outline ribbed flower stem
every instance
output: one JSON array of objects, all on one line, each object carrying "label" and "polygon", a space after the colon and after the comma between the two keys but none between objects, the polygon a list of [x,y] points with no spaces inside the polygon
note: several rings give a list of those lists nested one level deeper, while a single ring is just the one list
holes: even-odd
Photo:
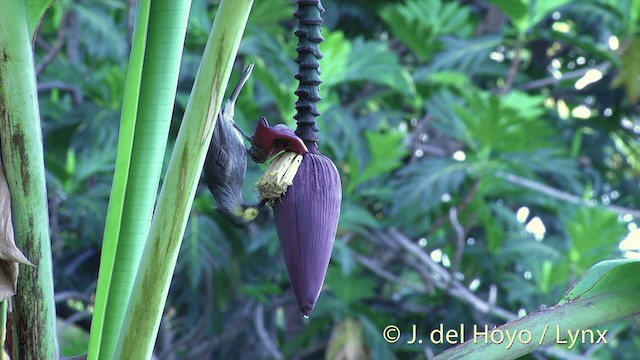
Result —
[{"label": "ribbed flower stem", "polygon": [[319,141],[315,133],[319,130],[314,119],[321,114],[317,108],[317,104],[321,99],[319,92],[319,86],[322,82],[320,78],[319,61],[323,56],[318,46],[324,39],[321,35],[321,26],[323,22],[321,15],[324,11],[320,0],[297,0],[298,8],[294,15],[299,21],[298,27],[294,34],[299,38],[297,49],[298,55],[296,61],[300,67],[295,77],[300,83],[295,93],[299,98],[295,105],[297,113],[294,117],[297,121],[297,128],[295,132],[306,143]]}]

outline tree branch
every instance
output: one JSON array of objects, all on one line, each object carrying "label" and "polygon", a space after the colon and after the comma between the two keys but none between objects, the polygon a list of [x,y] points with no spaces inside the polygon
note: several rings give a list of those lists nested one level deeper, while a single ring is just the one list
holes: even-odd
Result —
[{"label": "tree branch", "polygon": [[[478,190],[479,184],[481,180],[481,176],[475,179],[475,180],[469,192],[456,208],[455,207],[457,214],[461,214],[471,202],[475,196]],[[442,226],[449,220],[449,214],[440,217],[434,221],[429,230],[426,237],[430,237]]]},{"label": "tree branch", "polygon": [[261,304],[257,304],[254,314],[254,326],[257,334],[264,347],[272,358],[277,359],[282,359],[283,357],[278,348],[267,332],[264,325],[264,306]]},{"label": "tree branch", "polygon": [[577,196],[551,187],[547,185],[512,174],[499,171],[496,172],[496,176],[516,185],[544,194],[550,197],[574,204],[590,207],[594,207],[600,205],[621,215],[625,215],[629,214],[636,218],[640,218],[640,210],[631,209],[615,205],[607,205],[599,204],[595,201],[586,201]]},{"label": "tree branch", "polygon": [[53,47],[49,49],[47,53],[43,58],[42,62],[36,66],[36,77],[40,75],[43,70],[52,62],[62,49],[64,44],[64,37],[66,29],[68,14],[66,11],[62,16],[60,27],[57,34]]},{"label": "tree branch", "polygon": [[388,236],[391,236],[400,247],[416,256],[421,263],[427,267],[432,274],[435,286],[462,301],[469,304],[478,311],[493,315],[504,320],[509,320],[516,319],[517,315],[498,307],[492,305],[481,299],[472,292],[451,275],[448,270],[437,263],[419,246],[406,237],[405,235],[394,229],[391,229]]},{"label": "tree branch", "polygon": [[456,208],[452,207],[449,211],[449,218],[452,225],[455,231],[456,237],[456,251],[454,261],[452,268],[455,272],[458,269],[464,252],[465,236],[465,231],[458,219],[458,214]]},{"label": "tree branch", "polygon": [[400,278],[394,274],[384,269],[379,262],[372,258],[367,257],[356,253],[355,256],[356,261],[358,262],[375,274],[384,279],[392,283],[396,283],[400,285],[405,286],[419,293],[426,293],[427,291],[423,288],[413,283],[404,280]]},{"label": "tree branch", "polygon": [[516,47],[514,51],[514,56],[506,78],[505,83],[501,91],[501,95],[506,95],[513,85],[514,80],[517,74],[517,73],[521,60],[522,44],[519,42]]},{"label": "tree branch", "polygon": [[592,67],[584,68],[564,73],[558,78],[552,76],[547,78],[532,81],[516,87],[517,89],[524,90],[531,90],[557,84],[561,81],[579,78],[585,75],[588,71],[593,70],[598,70],[604,73],[608,70],[610,66],[610,62],[603,62],[603,63],[596,65]]},{"label": "tree branch", "polygon": [[[427,253],[403,234],[395,229],[391,229],[388,235],[387,234],[377,233],[384,237],[389,236],[393,237],[393,242],[400,245],[403,249],[416,256],[421,263],[426,266],[431,274],[431,279],[435,284],[435,286],[462,301],[469,304],[479,312],[490,314],[507,321],[516,320],[514,324],[524,320],[516,315],[495,305],[495,295],[490,295],[490,299],[485,302],[474,294],[454,277],[450,275],[449,271],[431,259]],[[535,349],[547,355],[561,358],[569,360],[587,360],[587,357],[570,352],[561,348],[548,346],[541,348]],[[492,293],[495,294],[495,285],[492,285]],[[527,318],[538,313],[537,312],[528,315]],[[506,326],[512,323],[508,323],[500,327]],[[446,352],[454,351],[451,349]],[[464,344],[469,344],[469,341]]]}]

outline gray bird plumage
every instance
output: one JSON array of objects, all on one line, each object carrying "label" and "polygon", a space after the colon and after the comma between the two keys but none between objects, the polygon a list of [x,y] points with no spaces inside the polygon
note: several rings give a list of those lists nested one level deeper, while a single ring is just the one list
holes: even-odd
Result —
[{"label": "gray bird plumage", "polygon": [[211,142],[205,159],[204,170],[205,181],[215,200],[217,210],[224,216],[236,225],[243,225],[254,219],[259,212],[259,208],[255,206],[247,206],[243,204],[242,187],[247,169],[247,148],[244,143],[245,138],[249,139],[236,125],[233,119],[236,100],[242,88],[247,81],[253,68],[253,63],[243,73],[230,98],[225,103],[218,115]]}]

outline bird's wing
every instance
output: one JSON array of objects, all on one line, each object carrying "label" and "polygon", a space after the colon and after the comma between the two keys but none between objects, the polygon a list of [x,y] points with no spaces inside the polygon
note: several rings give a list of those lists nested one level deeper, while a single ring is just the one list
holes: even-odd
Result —
[{"label": "bird's wing", "polygon": [[231,159],[226,149],[228,145],[224,135],[225,127],[220,123],[225,120],[219,116],[215,127],[213,137],[209,147],[204,166],[205,179],[210,189],[214,186],[219,186],[229,179],[230,175],[230,170]]}]

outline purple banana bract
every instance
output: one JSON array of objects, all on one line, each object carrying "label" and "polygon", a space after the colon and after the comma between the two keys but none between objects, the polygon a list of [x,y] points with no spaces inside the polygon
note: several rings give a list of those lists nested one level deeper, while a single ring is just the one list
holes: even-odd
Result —
[{"label": "purple banana bract", "polygon": [[294,152],[303,155],[309,151],[303,141],[290,129],[286,125],[280,124],[271,127],[264,116],[259,121],[252,138],[253,145],[250,151],[253,161],[262,163],[274,155],[284,150]]},{"label": "purple banana bract", "polygon": [[298,304],[303,315],[309,316],[314,307],[323,285],[330,259],[338,223],[342,193],[340,178],[337,169],[331,160],[317,151],[313,144],[305,155],[292,184],[281,198],[275,200],[273,205],[277,231],[289,276]]}]

